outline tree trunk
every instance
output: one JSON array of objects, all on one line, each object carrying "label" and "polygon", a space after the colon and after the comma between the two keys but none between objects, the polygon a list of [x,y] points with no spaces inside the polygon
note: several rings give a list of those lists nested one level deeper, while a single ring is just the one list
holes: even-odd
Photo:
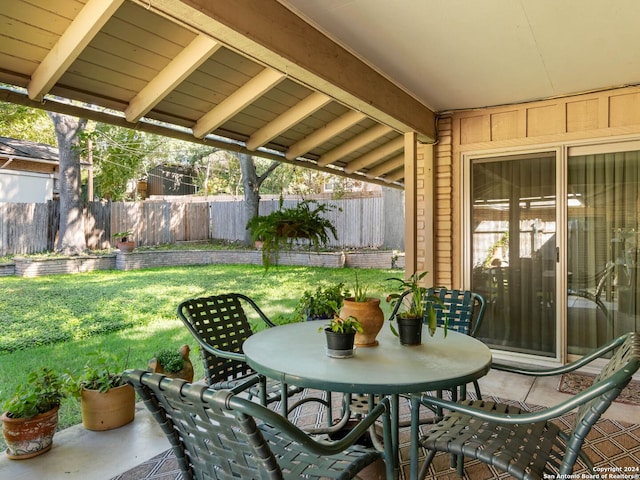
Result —
[{"label": "tree trunk", "polygon": [[55,251],[69,255],[79,254],[86,250],[86,243],[81,192],[80,159],[78,149],[78,136],[86,126],[87,120],[68,116],[52,112],[48,112],[54,126],[58,143],[59,157],[60,222],[58,240]]},{"label": "tree trunk", "polygon": [[[240,164],[242,177],[245,203],[245,217],[247,222],[255,216],[259,215],[259,205],[260,199],[259,190],[261,185],[264,181],[280,164],[277,160],[273,162],[262,175],[258,176],[253,156],[247,154],[239,153],[238,156]],[[244,239],[244,245],[251,246],[251,231],[246,229]]]}]

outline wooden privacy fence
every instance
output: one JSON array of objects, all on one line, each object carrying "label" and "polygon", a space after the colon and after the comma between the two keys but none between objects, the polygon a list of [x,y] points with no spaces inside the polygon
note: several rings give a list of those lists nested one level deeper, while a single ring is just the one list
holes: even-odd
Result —
[{"label": "wooden privacy fence", "polygon": [[[144,201],[140,202],[89,202],[84,209],[86,239],[88,248],[93,250],[110,248],[115,232],[130,231],[137,245],[145,246],[190,241],[214,239],[240,241],[244,239],[247,220],[243,201],[185,202]],[[51,201],[45,204],[0,203],[0,256],[15,254],[26,254],[54,250],[59,220],[59,205],[57,201]],[[347,248],[380,247],[384,241],[383,197],[367,197],[341,200],[317,200],[336,206],[335,210],[326,214],[336,227],[339,239],[331,241],[331,246]],[[260,202],[260,214],[265,215],[279,208],[279,200],[265,200]],[[284,208],[296,205],[297,200],[284,200]]]}]

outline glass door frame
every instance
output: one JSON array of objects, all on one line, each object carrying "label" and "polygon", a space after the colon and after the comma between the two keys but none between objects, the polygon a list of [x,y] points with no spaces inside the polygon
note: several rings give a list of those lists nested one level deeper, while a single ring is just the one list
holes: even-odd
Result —
[{"label": "glass door frame", "polygon": [[556,366],[567,361],[566,317],[567,301],[567,258],[566,254],[567,170],[566,166],[567,147],[557,145],[537,146],[531,148],[494,150],[479,152],[464,152],[461,156],[462,163],[461,188],[461,210],[462,214],[461,237],[462,260],[460,264],[461,276],[466,289],[471,285],[472,263],[471,200],[471,168],[473,161],[490,159],[501,160],[511,160],[537,154],[555,153],[556,183],[556,245],[558,253],[558,258],[555,266],[556,270],[556,293],[555,312],[556,344],[554,357],[545,357],[524,353],[501,350],[493,350],[494,359],[502,361],[524,362],[541,366]]}]

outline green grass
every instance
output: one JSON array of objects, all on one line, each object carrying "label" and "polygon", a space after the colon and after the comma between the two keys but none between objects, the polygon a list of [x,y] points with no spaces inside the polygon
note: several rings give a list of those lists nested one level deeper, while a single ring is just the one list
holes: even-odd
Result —
[{"label": "green grass", "polygon": [[[246,294],[253,298],[276,323],[286,323],[304,290],[344,282],[353,292],[356,270],[302,267],[276,267],[265,274],[262,266],[230,265],[208,265],[204,266],[176,267],[129,271],[108,271],[32,278],[4,277],[0,282],[0,324],[2,331],[0,344],[0,405],[30,370],[47,365],[58,371],[80,372],[92,352],[110,352],[124,357],[130,348],[129,367],[146,369],[147,363],[159,349],[189,344],[197,378],[204,374],[195,342],[177,318],[175,311],[179,302],[188,298],[234,291]],[[386,278],[399,275],[397,270],[357,269],[359,283],[369,285],[368,295],[384,299],[390,288]],[[60,429],[80,422],[79,402],[73,397],[63,403],[60,415]],[[388,316],[390,306],[382,301],[381,306]]]}]

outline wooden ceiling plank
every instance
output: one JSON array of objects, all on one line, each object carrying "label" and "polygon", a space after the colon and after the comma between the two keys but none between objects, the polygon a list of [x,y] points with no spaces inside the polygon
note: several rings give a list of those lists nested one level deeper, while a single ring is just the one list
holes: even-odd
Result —
[{"label": "wooden ceiling plank", "polygon": [[385,174],[392,171],[396,169],[404,166],[404,153],[383,162],[368,170],[365,174],[368,178],[375,178]]},{"label": "wooden ceiling plank", "polygon": [[34,72],[27,88],[30,99],[39,100],[48,92],[80,54],[89,43],[125,0],[89,0]]},{"label": "wooden ceiling plank", "polygon": [[[216,38],[230,47],[264,63],[272,68],[286,72],[301,83],[324,93],[355,110],[362,111],[376,121],[390,125],[399,132],[418,131],[420,142],[430,142],[435,140],[435,113],[426,106],[337,43],[292,12],[276,0],[260,0],[260,8],[255,7],[256,0],[153,0],[152,6]],[[133,0],[143,3],[147,0]]]},{"label": "wooden ceiling plank", "polygon": [[335,162],[341,158],[368,144],[393,131],[392,127],[382,124],[377,124],[377,125],[342,144],[323,155],[319,158],[317,162],[319,166],[325,166]]},{"label": "wooden ceiling plank", "polygon": [[264,145],[279,135],[292,127],[326,105],[332,101],[330,97],[318,92],[314,92],[272,121],[268,123],[250,136],[245,146],[252,151]]},{"label": "wooden ceiling plank", "polygon": [[354,173],[362,168],[375,163],[391,154],[403,149],[404,145],[404,136],[399,136],[362,156],[348,163],[344,168],[345,172],[350,173]]},{"label": "wooden ceiling plank", "polygon": [[199,119],[193,127],[193,135],[197,138],[202,138],[217,128],[224,123],[281,81],[287,77],[283,74],[270,68],[266,68],[247,82],[241,87],[215,107]]},{"label": "wooden ceiling plank", "polygon": [[364,114],[355,110],[351,110],[332,121],[291,146],[286,151],[285,156],[287,159],[292,160],[307,153],[316,147],[339,134],[368,117]]},{"label": "wooden ceiling plank", "polygon": [[222,45],[209,37],[203,35],[199,35],[183,50],[155,77],[132,99],[125,111],[126,119],[130,122],[135,122],[145,115],[179,84],[183,81],[218,50]]}]

